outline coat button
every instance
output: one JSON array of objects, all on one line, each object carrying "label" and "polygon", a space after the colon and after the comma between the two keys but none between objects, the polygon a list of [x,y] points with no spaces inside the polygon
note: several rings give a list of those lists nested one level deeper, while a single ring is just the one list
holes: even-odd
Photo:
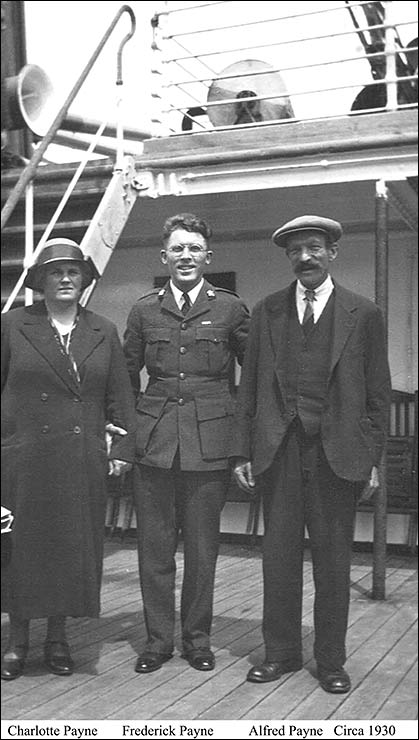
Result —
[{"label": "coat button", "polygon": [[81,433],[81,429],[80,426],[75,426],[73,430],[75,434],[79,434]]},{"label": "coat button", "polygon": [[185,403],[183,398],[179,398],[178,401],[178,405],[182,406]]},{"label": "coat button", "polygon": [[187,328],[187,324],[186,323],[182,323],[181,325],[181,329],[184,330]]},{"label": "coat button", "polygon": [[45,393],[41,393],[40,397],[42,401],[46,401],[48,398],[48,394],[44,392]]},{"label": "coat button", "polygon": [[50,429],[49,425],[46,425],[41,428],[41,432],[44,434],[48,433]]},{"label": "coat button", "polygon": [[182,380],[184,380],[186,378],[186,374],[184,372],[180,372],[179,374],[179,378]]},{"label": "coat button", "polygon": [[187,350],[186,351],[186,347],[182,346],[181,346],[179,350],[180,354],[185,354]]},{"label": "coat button", "polygon": [[76,397],[74,397],[73,400],[73,402],[77,403],[80,402],[80,398]]}]

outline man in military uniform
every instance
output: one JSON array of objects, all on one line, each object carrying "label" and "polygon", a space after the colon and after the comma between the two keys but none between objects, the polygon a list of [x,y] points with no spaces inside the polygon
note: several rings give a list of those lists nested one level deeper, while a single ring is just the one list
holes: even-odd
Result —
[{"label": "man in military uniform", "polygon": [[[215,662],[210,646],[214,581],[218,550],[220,515],[223,507],[230,476],[228,460],[232,438],[234,360],[242,361],[249,324],[249,312],[237,294],[213,286],[202,277],[212,258],[209,243],[211,232],[208,223],[192,214],[180,214],[168,219],[164,225],[161,261],[167,266],[170,279],[162,290],[156,290],[140,298],[130,312],[124,339],[125,354],[132,385],[137,398],[137,463],[135,467],[135,494],[140,575],[147,635],[146,645],[134,668],[140,674],[158,670],[172,656],[174,644],[175,602],[175,556],[179,529],[182,531],[184,546],[184,573],[181,600],[181,618],[183,657],[197,670],[213,670]],[[149,378],[145,393],[141,394],[140,372],[145,365]]]}]

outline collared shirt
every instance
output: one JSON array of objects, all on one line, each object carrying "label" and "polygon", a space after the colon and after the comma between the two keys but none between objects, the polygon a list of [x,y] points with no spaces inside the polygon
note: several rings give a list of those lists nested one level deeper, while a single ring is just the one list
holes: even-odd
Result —
[{"label": "collared shirt", "polygon": [[[329,274],[322,284],[314,290],[315,295],[315,299],[312,304],[313,306],[313,317],[314,323],[317,323],[334,289],[334,285],[330,275]],[[296,305],[300,324],[302,324],[304,314],[306,305],[305,296],[305,291],[306,289],[298,279],[296,287]]]},{"label": "collared shirt", "polygon": [[187,292],[192,306],[194,304],[204,283],[204,279],[201,277],[201,281],[193,288],[189,291],[183,291],[176,287],[170,279],[170,286],[179,309],[181,309],[183,305],[183,292]]}]

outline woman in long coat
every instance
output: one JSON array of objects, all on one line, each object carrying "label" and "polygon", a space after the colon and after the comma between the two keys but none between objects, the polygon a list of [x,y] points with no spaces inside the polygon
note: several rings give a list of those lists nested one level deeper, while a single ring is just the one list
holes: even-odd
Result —
[{"label": "woman in long coat", "polygon": [[[65,635],[65,617],[97,617],[99,613],[108,474],[118,475],[129,467],[133,459],[133,433],[135,422],[132,392],[116,328],[110,321],[81,307],[78,301],[82,292],[97,275],[91,259],[86,259],[76,243],[66,239],[53,239],[48,242],[26,277],[26,286],[44,293],[44,300],[32,306],[13,310],[2,316],[2,502],[14,515],[10,560],[2,572],[2,610],[10,614],[10,643],[2,660],[1,677],[7,680],[15,679],[23,672],[29,639],[29,619],[48,617],[44,655],[47,668],[58,675],[70,675],[73,665]],[[121,436],[115,435],[108,460],[105,428],[108,423],[119,429]]]}]

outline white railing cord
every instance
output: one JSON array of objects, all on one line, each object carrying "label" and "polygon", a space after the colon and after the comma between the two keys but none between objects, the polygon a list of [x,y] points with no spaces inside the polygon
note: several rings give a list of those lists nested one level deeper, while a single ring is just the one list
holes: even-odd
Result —
[{"label": "white railing cord", "polygon": [[[34,242],[34,192],[33,181],[31,181],[25,189],[25,245],[24,264],[29,264],[33,258]],[[33,302],[33,292],[30,288],[25,288],[25,305],[31,305]]]}]

